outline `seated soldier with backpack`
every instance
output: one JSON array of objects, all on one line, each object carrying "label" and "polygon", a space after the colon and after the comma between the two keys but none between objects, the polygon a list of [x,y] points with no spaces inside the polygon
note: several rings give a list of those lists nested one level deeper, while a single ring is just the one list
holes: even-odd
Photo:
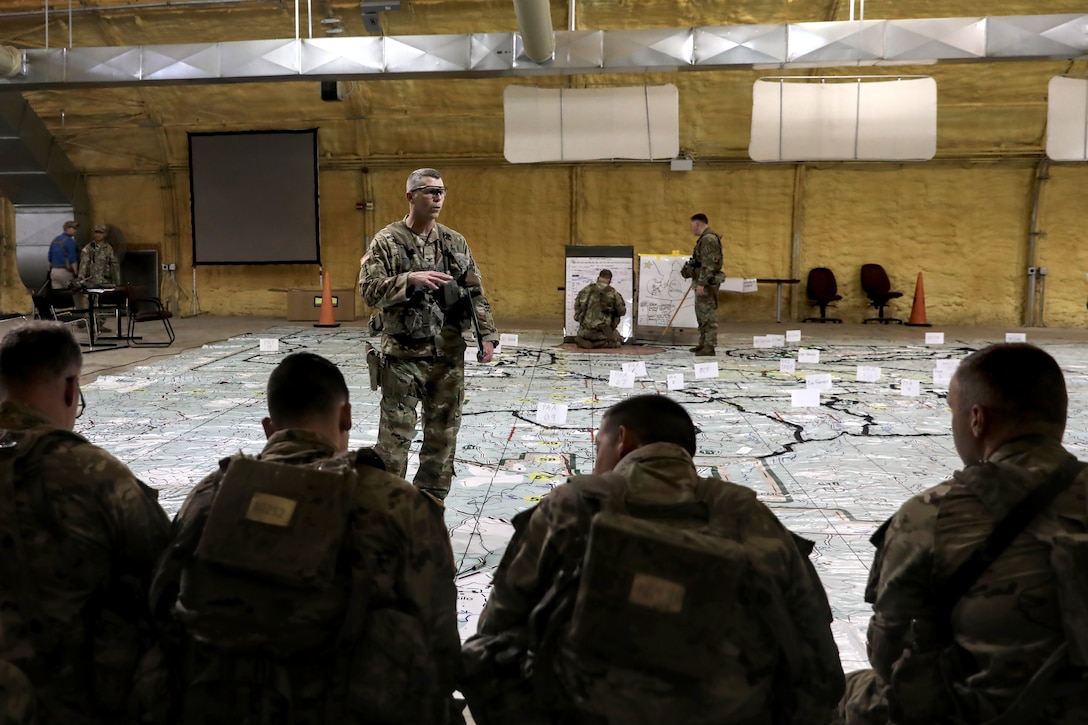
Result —
[{"label": "seated soldier with backpack", "polygon": [[562,723],[568,725],[762,725],[827,723],[843,688],[843,673],[830,629],[831,613],[820,581],[797,540],[750,489],[722,480],[699,478],[693,460],[696,430],[685,409],[665,396],[647,395],[626,399],[605,412],[596,440],[597,456],[593,475],[575,476],[514,520],[515,531],[494,578],[493,589],[474,636],[463,648],[464,677],[460,686],[479,725]]},{"label": "seated soldier with backpack", "polygon": [[576,298],[574,316],[579,325],[575,341],[578,347],[589,349],[605,347],[610,348],[618,348],[622,346],[623,338],[617,328],[626,313],[626,304],[621,294],[611,286],[612,274],[609,269],[601,269],[597,281],[588,285],[579,292]]},{"label": "seated soldier with backpack", "polygon": [[189,725],[443,724],[462,720],[452,697],[459,657],[453,556],[439,501],[386,471],[371,449],[348,452],[351,407],[344,377],[332,362],[304,351],[286,356],[269,377],[267,392],[269,416],[262,420],[268,443],[256,458],[239,454],[227,459],[192,491],[173,524],[174,541],[161,561],[151,592],[154,611],[163,618],[167,653],[179,670],[173,703],[162,706],[172,721]]},{"label": "seated soldier with backpack", "polygon": [[0,659],[7,663],[0,670],[0,714],[30,722],[35,708],[39,725],[112,725],[126,723],[130,696],[139,664],[153,647],[155,633],[146,595],[155,563],[168,542],[169,520],[158,504],[156,493],[139,481],[123,463],[71,430],[84,407],[80,383],[82,352],[70,329],[57,322],[28,322],[8,332],[0,343],[0,535],[4,550],[0,560]]}]

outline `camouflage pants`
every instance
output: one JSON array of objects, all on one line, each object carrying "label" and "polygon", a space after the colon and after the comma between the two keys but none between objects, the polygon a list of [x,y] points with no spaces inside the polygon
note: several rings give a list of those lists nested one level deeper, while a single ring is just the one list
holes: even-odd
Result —
[{"label": "camouflage pants", "polygon": [[419,466],[412,483],[443,500],[448,493],[453,475],[453,464],[464,396],[464,358],[402,358],[387,356],[382,373],[379,433],[375,449],[395,475],[405,477],[407,461],[417,422],[417,405],[422,402],[423,441],[419,454]]},{"label": "camouflage pants", "polygon": [[694,304],[699,333],[699,347],[715,347],[717,343],[718,327],[718,296],[716,287],[710,288],[704,287],[704,294],[695,293]]},{"label": "camouflage pants", "polygon": [[602,330],[584,329],[580,327],[575,340],[576,345],[580,348],[588,349],[601,348],[619,348],[622,344],[622,339],[617,329],[610,328],[606,330]]}]

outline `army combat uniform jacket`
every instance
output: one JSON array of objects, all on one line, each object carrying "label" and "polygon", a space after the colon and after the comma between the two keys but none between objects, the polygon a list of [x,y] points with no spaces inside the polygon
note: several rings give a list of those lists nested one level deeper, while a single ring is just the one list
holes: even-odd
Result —
[{"label": "army combat uniform jacket", "polygon": [[[32,684],[37,698],[38,723],[64,725],[114,724],[127,722],[125,714],[136,665],[153,643],[153,627],[146,596],[154,564],[169,541],[169,520],[158,504],[156,493],[134,477],[130,470],[113,456],[75,434],[64,432],[14,470],[15,501],[2,500],[4,522],[17,522],[31,592],[17,590],[8,578],[0,587],[0,658],[20,667]],[[0,403],[0,430],[5,440],[16,432],[31,433],[57,429],[33,408],[10,401]],[[24,610],[36,603],[36,611]]]},{"label": "army combat uniform jacket", "polygon": [[86,286],[93,287],[97,286],[108,287],[116,286],[120,281],[120,275],[119,266],[112,245],[106,242],[98,243],[92,241],[83,248],[80,259],[79,270],[79,278]]},{"label": "army combat uniform jacket", "polygon": [[[417,678],[434,679],[439,695],[428,711],[411,718],[420,725],[442,725],[449,721],[450,703],[459,665],[460,642],[456,622],[456,593],[452,552],[440,504],[397,477],[368,466],[354,489],[353,523],[343,544],[363,553],[367,596],[364,624],[376,622],[375,612],[392,611],[416,620],[422,632],[424,653],[412,652],[394,626],[375,631],[365,626],[360,642],[344,642],[342,649],[354,650],[348,687],[350,698],[357,704],[343,723],[366,723],[367,701],[402,688],[420,686],[419,682],[405,682],[400,660],[415,658]],[[168,631],[175,627],[168,615],[183,608],[178,596],[184,572],[196,549],[223,474],[222,469],[204,479],[193,489],[173,523],[173,542],[159,566],[151,592],[153,608],[166,617],[163,626]],[[354,454],[340,454],[323,436],[306,430],[281,430],[270,437],[258,457],[265,461],[300,466]],[[307,684],[295,688],[294,716],[296,723],[325,723],[321,709],[333,680],[348,673],[325,673],[320,662],[332,662],[332,652],[318,654],[319,664],[286,665],[291,676]],[[299,611],[295,619],[306,620],[307,612]],[[330,631],[335,633],[340,622],[333,622]]]},{"label": "army combat uniform jacket", "polygon": [[694,266],[692,277],[692,286],[709,286],[716,287],[725,279],[722,275],[723,255],[721,237],[708,227],[702,233],[697,241],[691,258]]},{"label": "army combat uniform jacket", "polygon": [[413,358],[441,356],[461,358],[466,347],[462,333],[471,330],[471,320],[466,317],[456,320],[442,312],[433,291],[409,288],[407,281],[409,272],[431,270],[445,272],[460,280],[471,296],[484,341],[498,342],[498,337],[490,306],[483,289],[479,270],[464,237],[439,223],[425,236],[416,235],[402,220],[389,225],[375,235],[360,273],[360,292],[367,304],[382,311],[382,351],[388,356]]},{"label": "army combat uniform jacket", "polygon": [[[988,459],[1002,475],[983,477],[984,466],[973,466],[908,500],[892,518],[875,556],[865,597],[874,607],[868,637],[870,659],[879,682],[888,683],[907,650],[912,629],[940,630],[944,623],[936,604],[943,581],[988,537],[996,522],[1071,457],[1060,444],[1048,437],[1018,438],[1000,448]],[[943,684],[953,692],[964,722],[984,723],[1007,710],[1042,664],[1066,639],[1063,631],[1056,574],[1051,564],[1051,538],[1057,532],[1088,533],[1088,510],[1085,493],[1088,473],[1082,472],[1076,482],[1061,493],[1006,549],[953,608],[950,633],[963,656],[962,680]],[[1062,724],[1088,722],[1088,701],[1083,687],[1068,698],[1044,688],[1044,701],[1031,703],[1040,723]],[[903,699],[902,706],[907,713],[925,700],[940,696],[940,692]],[[897,686],[916,690],[915,683],[897,678]],[[1029,474],[1021,477],[1009,469]]]},{"label": "army combat uniform jacket", "polygon": [[[832,709],[842,694],[843,676],[836,646],[830,630],[831,613],[822,584],[788,532],[768,508],[758,501],[751,490],[726,481],[699,479],[690,454],[675,444],[657,443],[638,448],[622,459],[613,471],[627,481],[627,502],[656,505],[692,502],[701,482],[714,492],[707,503],[724,512],[729,539],[743,540],[759,551],[756,576],[770,580],[780,589],[785,606],[800,638],[793,645],[798,671],[791,673],[793,681],[803,684],[794,692],[784,692],[785,687],[773,681],[773,671],[751,673],[751,687],[794,703],[792,722],[816,725],[829,722]],[[514,536],[495,575],[493,589],[478,624],[479,634],[494,635],[528,626],[530,614],[548,588],[577,538],[579,490],[570,482],[553,489],[532,512],[526,525]],[[642,696],[640,681],[611,677],[601,687],[630,690],[630,700],[636,704]],[[712,683],[705,692],[710,693],[702,708],[705,717],[714,718],[714,693],[733,701],[737,692],[716,693]],[[592,698],[592,683],[579,696]],[[608,722],[634,722],[620,715]],[[774,649],[776,642],[767,641],[767,650]],[[769,710],[763,722],[773,722]]]},{"label": "army combat uniform jacket", "polygon": [[585,336],[585,332],[609,333],[615,331],[626,312],[626,305],[622,295],[609,284],[595,282],[588,285],[579,292],[576,298],[574,316],[579,325],[579,334]]}]

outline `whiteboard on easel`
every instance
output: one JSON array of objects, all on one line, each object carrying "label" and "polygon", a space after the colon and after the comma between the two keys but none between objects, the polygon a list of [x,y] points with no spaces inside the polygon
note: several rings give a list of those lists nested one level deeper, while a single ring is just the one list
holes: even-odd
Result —
[{"label": "whiteboard on easel", "polygon": [[639,271],[638,326],[666,328],[672,319],[671,328],[697,328],[693,293],[684,294],[691,288],[690,280],[682,277],[680,270],[689,257],[677,255],[639,255]]},{"label": "whiteboard on easel", "polygon": [[625,340],[633,335],[632,322],[634,291],[633,246],[566,246],[564,337],[572,337],[577,334],[578,324],[574,318],[574,307],[578,293],[586,286],[596,281],[601,270],[606,269],[612,272],[612,287],[618,291],[625,301],[627,312],[620,322],[618,331]]}]

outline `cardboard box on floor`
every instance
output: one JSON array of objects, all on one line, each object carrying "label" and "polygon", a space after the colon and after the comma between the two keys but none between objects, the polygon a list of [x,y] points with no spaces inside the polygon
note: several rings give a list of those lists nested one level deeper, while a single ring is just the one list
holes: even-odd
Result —
[{"label": "cardboard box on floor", "polygon": [[[287,321],[317,321],[320,313],[322,290],[318,289],[289,289],[287,293]],[[333,289],[332,293],[335,317],[337,321],[352,321],[356,320],[355,305],[355,289]]]}]

